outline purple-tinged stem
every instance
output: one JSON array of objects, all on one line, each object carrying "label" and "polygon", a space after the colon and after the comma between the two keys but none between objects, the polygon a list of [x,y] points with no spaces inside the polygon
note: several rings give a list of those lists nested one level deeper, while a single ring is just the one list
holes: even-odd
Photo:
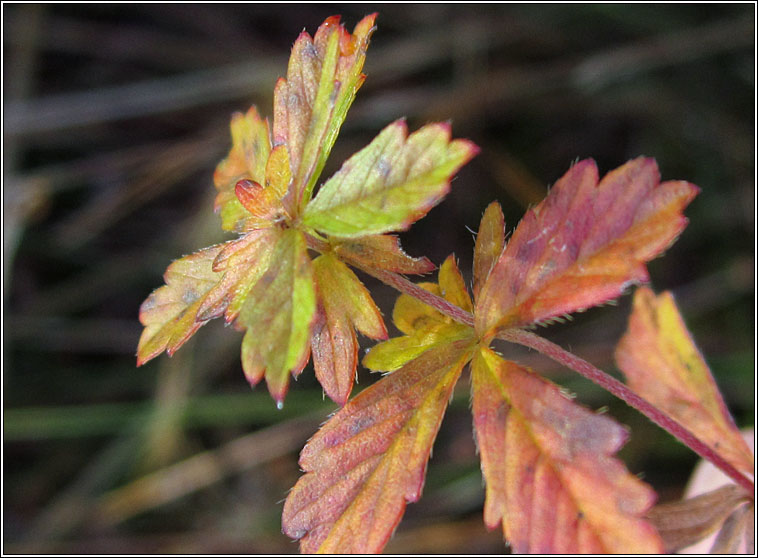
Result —
[{"label": "purple-tinged stem", "polygon": [[742,487],[747,490],[750,495],[754,494],[754,484],[734,467],[682,425],[630,389],[628,386],[554,343],[535,334],[521,329],[510,329],[499,333],[498,338],[523,345],[536,350],[587,378],[613,394],[640,412],[679,440],[699,455],[715,465]]},{"label": "purple-tinged stem", "polygon": [[473,315],[457,306],[438,296],[422,288],[400,275],[392,272],[364,267],[359,266],[355,263],[351,262],[364,271],[390,286],[421,301],[459,322],[473,328],[474,324]]}]

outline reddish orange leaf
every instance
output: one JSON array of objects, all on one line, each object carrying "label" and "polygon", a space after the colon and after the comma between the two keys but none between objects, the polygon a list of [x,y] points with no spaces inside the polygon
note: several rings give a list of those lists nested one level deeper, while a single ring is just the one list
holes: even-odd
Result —
[{"label": "reddish orange leaf", "polygon": [[248,293],[258,280],[269,267],[270,257],[279,235],[279,230],[270,228],[254,230],[236,240],[225,243],[223,248],[213,261],[213,271],[224,272],[223,277],[209,292],[197,312],[197,320],[206,321],[224,314],[227,324],[235,320]]},{"label": "reddish orange leaf", "polygon": [[383,548],[400,520],[407,502],[416,502],[421,495],[428,458],[452,391],[471,352],[472,341],[455,342],[426,352],[420,357],[366,389],[335,414],[307,444],[301,453],[300,465],[307,473],[297,483],[286,500],[283,515],[283,530],[289,536],[301,540],[301,551],[305,553],[377,553]]},{"label": "reddish orange leaf", "polygon": [[498,260],[505,246],[504,217],[500,205],[496,202],[492,202],[486,209],[481,221],[475,244],[473,270],[474,280],[473,285],[474,297],[477,298],[493,267]]},{"label": "reddish orange leaf", "polygon": [[250,180],[244,179],[237,182],[234,189],[235,194],[241,204],[250,214],[244,222],[244,230],[248,230],[273,226],[284,219],[287,214],[283,206],[282,200],[290,183],[289,164],[286,146],[278,146],[270,153],[265,172],[265,186]]},{"label": "reddish orange leaf", "polygon": [[361,73],[376,14],[372,14],[362,19],[356,26],[352,35],[339,24],[339,16],[329,17],[319,28],[313,38],[303,30],[293,46],[286,79],[280,79],[275,86],[273,137],[275,145],[286,145],[289,153],[292,182],[292,203],[296,206],[310,200],[311,192],[335,141],[348,109],[366,76]]},{"label": "reddish orange leaf", "polygon": [[491,272],[477,302],[476,329],[483,336],[493,335],[500,328],[517,327],[546,321],[552,318],[600,304],[616,298],[631,284],[646,281],[648,277],[645,263],[659,255],[676,239],[688,222],[681,212],[698,192],[697,187],[687,182],[675,181],[661,183],[657,166],[653,159],[637,158],[609,173],[598,184],[598,170],[593,160],[578,162],[558,181],[544,201],[526,213]]},{"label": "reddish orange leaf", "polygon": [[472,365],[474,422],[486,485],[485,522],[490,529],[502,522],[504,534],[517,553],[547,554],[552,553],[659,553],[663,551],[662,542],[653,527],[641,518],[654,502],[654,492],[626,469],[621,462],[611,456],[625,443],[628,431],[608,417],[595,414],[571,401],[559,388],[525,368],[501,358],[488,348],[480,348]]},{"label": "reddish orange leaf", "polygon": [[649,288],[639,288],[635,294],[633,309],[627,331],[617,347],[616,359],[631,388],[643,397],[670,415],[737,468],[750,474],[754,472],[754,457],[734,424],[708,367],[688,331],[677,309],[672,295],[667,292],[657,297]]},{"label": "reddish orange leaf", "polygon": [[224,243],[204,249],[175,261],[169,266],[164,274],[165,285],[153,291],[141,305],[139,317],[140,321],[145,327],[139,340],[137,354],[137,366],[142,365],[164,351],[171,355],[193,335],[208,319],[195,319],[211,290],[221,281],[223,274],[213,270],[213,262],[226,246]]},{"label": "reddish orange leaf", "polygon": [[387,234],[366,236],[353,239],[347,239],[333,240],[334,251],[343,259],[364,268],[376,268],[406,274],[420,274],[429,272],[435,269],[434,264],[426,258],[413,258],[407,255],[400,246],[398,236]]},{"label": "reddish orange leaf", "polygon": [[358,362],[358,343],[356,337],[355,328],[368,337],[375,339],[387,339],[387,332],[380,313],[369,293],[353,272],[332,253],[327,253],[318,257],[313,263],[314,276],[318,290],[319,312],[316,324],[313,329],[311,344],[316,376],[329,397],[341,406],[345,404],[351,392]]}]

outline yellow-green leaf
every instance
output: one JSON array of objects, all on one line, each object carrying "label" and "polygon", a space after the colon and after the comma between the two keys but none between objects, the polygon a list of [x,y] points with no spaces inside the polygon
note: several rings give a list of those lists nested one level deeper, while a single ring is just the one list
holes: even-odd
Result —
[{"label": "yellow-green leaf", "polygon": [[215,202],[215,210],[221,214],[223,230],[242,232],[246,222],[251,216],[238,199],[235,192],[237,182],[244,179],[265,185],[266,169],[271,146],[268,121],[260,117],[255,107],[251,107],[246,114],[236,113],[232,116],[231,124],[232,148],[228,155],[217,167],[214,174],[214,183],[218,191]]},{"label": "yellow-green leaf", "polygon": [[175,261],[168,267],[164,275],[165,285],[153,291],[141,305],[139,317],[141,322],[145,327],[139,341],[137,355],[137,364],[141,365],[150,360],[165,350],[171,355],[194,334],[197,329],[206,323],[207,319],[197,319],[198,311],[211,290],[222,280],[224,274],[213,270],[213,262],[227,245],[220,244],[205,249]]},{"label": "yellow-green leaf", "polygon": [[283,513],[283,529],[288,536],[300,539],[302,553],[379,553],[402,517],[407,502],[415,502],[420,498],[428,459],[445,410],[463,367],[470,357],[472,341],[460,341],[431,350],[364,390],[334,415],[308,443],[301,453],[300,464],[306,473],[297,483],[286,500]]},{"label": "yellow-green leaf", "polygon": [[[402,293],[397,299],[393,312],[393,320],[397,328],[406,335],[390,339],[374,346],[364,358],[363,365],[373,370],[384,371],[395,370],[433,347],[444,345],[457,340],[473,338],[473,329],[457,322],[418,300]],[[432,283],[420,283],[419,286],[466,310],[470,310],[472,305],[462,277],[454,258],[451,254],[440,267],[439,276],[439,285]]]},{"label": "yellow-green leaf", "polygon": [[293,205],[297,206],[308,201],[348,110],[364,78],[362,70],[376,15],[372,14],[362,19],[356,26],[352,35],[340,25],[338,16],[328,18],[319,28],[313,38],[306,32],[302,32],[293,46],[286,78],[278,80],[274,94],[274,123],[273,127],[274,145],[287,145],[291,165]]},{"label": "yellow-green leaf", "polygon": [[446,195],[450,180],[457,170],[477,153],[477,148],[467,140],[450,140],[450,127],[446,124],[430,124],[408,136],[405,122],[400,120],[388,126],[366,147],[347,160],[339,171],[322,186],[317,195],[306,208],[304,222],[318,231],[337,237],[346,238],[403,230],[422,217]]},{"label": "yellow-green leaf", "polygon": [[666,292],[657,297],[650,288],[639,288],[635,294],[633,308],[627,331],[617,347],[616,359],[630,386],[636,392],[674,418],[738,469],[752,474],[754,470],[754,456],[737,429],[706,363],[693,341],[670,293]]},{"label": "yellow-green leaf", "polygon": [[655,500],[655,492],[626,470],[622,462],[612,457],[626,440],[627,431],[607,416],[598,415],[576,404],[551,383],[518,364],[504,360],[484,346],[476,354],[472,363],[474,425],[486,483],[485,522],[491,530],[502,523],[504,535],[517,553],[547,554],[662,553],[664,545],[655,530],[643,517]]},{"label": "yellow-green leaf", "polygon": [[308,360],[310,330],[316,309],[316,300],[311,263],[307,253],[306,242],[301,232],[291,229],[281,231],[271,255],[269,267],[250,290],[239,314],[239,323],[248,329],[243,339],[242,353],[243,369],[250,382],[255,384],[265,377],[270,393],[280,404],[283,400],[289,383],[289,374],[299,375]]}]

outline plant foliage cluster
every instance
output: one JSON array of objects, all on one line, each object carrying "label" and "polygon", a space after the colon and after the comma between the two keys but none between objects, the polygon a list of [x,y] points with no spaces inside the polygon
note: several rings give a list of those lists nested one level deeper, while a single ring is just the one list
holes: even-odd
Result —
[{"label": "plant foliage cluster", "polygon": [[[646,264],[672,244],[688,223],[682,212],[699,191],[687,181],[661,181],[655,160],[638,157],[601,177],[593,160],[578,161],[557,181],[544,201],[529,209],[506,243],[503,211],[495,201],[484,212],[474,247],[473,282],[469,290],[452,254],[440,266],[436,282],[410,283],[402,275],[429,273],[435,266],[427,259],[407,256],[392,233],[406,230],[446,196],[455,173],[479,151],[471,141],[452,138],[449,124],[431,123],[409,134],[403,120],[390,124],[321,184],[321,172],[364,76],[362,70],[376,15],[369,15],[350,34],[335,17],[327,19],[312,37],[304,31],[294,43],[286,77],[276,82],[272,123],[254,108],[231,119],[232,149],[213,175],[222,227],[239,237],[179,259],[167,268],[164,286],[153,292],[141,306],[140,319],[145,327],[138,348],[138,364],[176,350],[200,327],[217,316],[244,332],[241,350],[242,369],[251,385],[264,381],[279,406],[285,398],[291,376],[297,378],[311,357],[324,392],[341,407],[306,445],[299,460],[305,473],[285,500],[283,532],[300,541],[302,552],[379,552],[390,538],[408,503],[419,499],[432,446],[455,386],[467,366],[470,370],[473,423],[486,487],[484,522],[490,528],[502,527],[504,537],[518,553],[658,553],[672,550],[718,526],[719,521],[702,519],[686,536],[663,527],[651,512],[656,493],[613,456],[628,438],[628,431],[611,418],[580,406],[546,378],[492,350],[496,338],[527,345],[590,377],[634,406],[730,474],[744,488],[752,487],[753,456],[738,433],[707,367],[689,335],[669,294],[656,295],[647,287],[637,289],[628,330],[618,347],[617,360],[628,381],[625,386],[531,332],[536,327],[615,299],[631,287],[649,280]],[[391,317],[403,336],[390,339],[382,315],[351,266],[402,290]],[[387,375],[350,400],[359,354],[358,333],[380,342],[367,353],[362,365]],[[719,519],[746,505],[751,497],[740,491]]]}]

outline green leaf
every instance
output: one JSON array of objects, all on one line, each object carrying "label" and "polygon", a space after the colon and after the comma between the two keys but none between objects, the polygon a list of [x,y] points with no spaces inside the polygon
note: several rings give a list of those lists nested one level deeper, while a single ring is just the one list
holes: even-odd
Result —
[{"label": "green leaf", "polygon": [[275,145],[287,145],[293,179],[291,192],[295,207],[307,202],[334,143],[347,112],[365,78],[362,71],[370,36],[373,31],[376,13],[362,19],[356,26],[352,35],[340,25],[338,16],[328,18],[319,28],[312,39],[307,32],[302,32],[293,46],[286,79],[280,79],[275,87],[273,136]]},{"label": "green leaf", "polygon": [[242,347],[243,368],[248,379],[253,385],[265,377],[270,392],[278,403],[282,403],[288,387],[290,372],[297,376],[308,361],[310,329],[316,310],[316,299],[311,262],[308,256],[305,239],[299,231],[290,229],[281,231],[272,253],[270,266],[250,291],[239,315],[239,323],[247,328]]},{"label": "green leaf", "polygon": [[450,125],[440,123],[427,125],[408,137],[405,121],[399,120],[385,128],[369,145],[346,161],[340,170],[322,186],[317,195],[307,207],[304,216],[305,224],[323,233],[342,238],[349,238],[406,229],[423,216],[447,194],[452,175],[477,153],[477,147],[465,140],[450,140]]}]

